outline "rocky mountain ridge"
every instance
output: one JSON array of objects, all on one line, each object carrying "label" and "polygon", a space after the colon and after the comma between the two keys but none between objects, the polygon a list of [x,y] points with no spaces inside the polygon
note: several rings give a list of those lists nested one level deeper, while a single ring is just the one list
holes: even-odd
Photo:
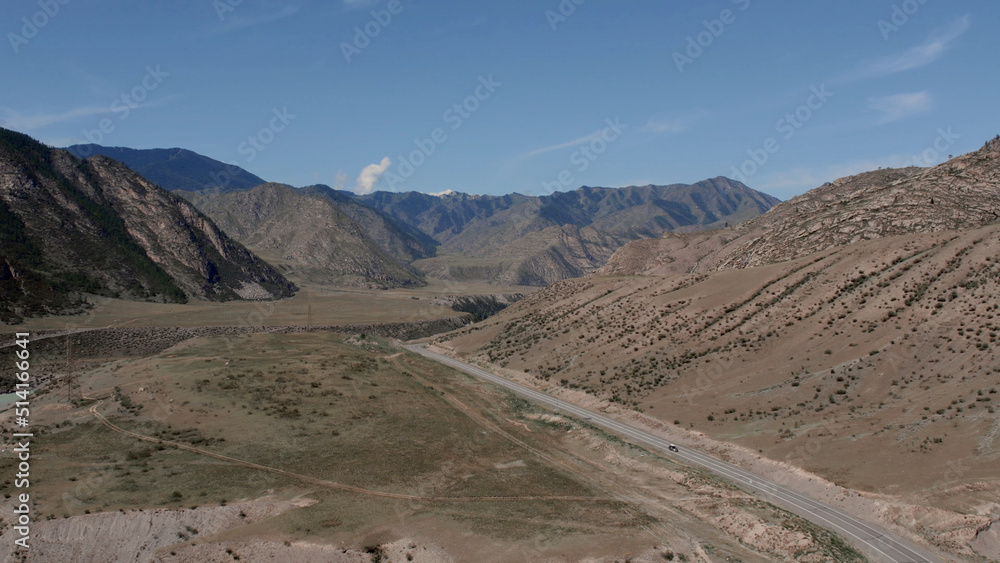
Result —
[{"label": "rocky mountain ridge", "polygon": [[[428,251],[425,244],[405,234],[375,211],[355,204],[345,205],[339,204],[318,189],[302,190],[279,184],[263,184],[252,189],[221,194],[184,194],[223,229],[248,247],[303,281],[352,287],[387,288],[424,285],[422,275],[408,265],[412,260],[425,256]],[[343,212],[345,208],[352,209],[354,218]],[[378,237],[381,245],[372,237]]]},{"label": "rocky mountain ridge", "polygon": [[666,255],[675,254],[668,259],[673,266],[669,271],[705,271],[746,268],[779,262],[862,241],[915,233],[931,233],[979,227],[1000,221],[1000,139],[994,139],[978,150],[930,168],[883,169],[842,178],[777,205],[766,213],[731,229],[678,237],[667,234],[661,243],[645,242],[624,247],[601,273],[610,274],[662,273]]},{"label": "rocky mountain ridge", "polygon": [[5,299],[1,314],[8,323],[26,315],[71,312],[83,305],[82,294],[90,293],[134,299],[184,301],[188,298],[218,300],[281,298],[292,294],[296,287],[261,259],[230,238],[190,204],[160,188],[118,162],[101,155],[82,162],[64,150],[51,149],[25,135],[0,129],[0,283]]},{"label": "rocky mountain ridge", "polygon": [[440,244],[439,257],[416,262],[415,266],[430,276],[461,281],[482,280],[513,285],[544,285],[590,273],[603,266],[616,250],[631,240],[660,236],[671,231],[693,231],[739,223],[769,210],[778,200],[726,178],[716,178],[690,185],[638,186],[622,188],[583,187],[573,191],[537,197],[514,194],[503,196],[481,196],[456,193],[434,196],[412,192],[400,194],[382,192],[360,197],[361,201],[424,232]]}]

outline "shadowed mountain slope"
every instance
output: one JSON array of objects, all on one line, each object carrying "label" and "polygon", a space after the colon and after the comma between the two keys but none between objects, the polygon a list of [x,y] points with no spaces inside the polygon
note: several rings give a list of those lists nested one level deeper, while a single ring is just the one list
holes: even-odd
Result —
[{"label": "shadowed mountain slope", "polygon": [[118,162],[99,155],[83,162],[65,151],[50,148],[22,134],[0,129],[0,284],[4,297],[2,311],[6,322],[28,315],[71,312],[81,306],[83,292],[140,300],[185,301],[188,297],[214,300],[261,299],[290,296],[295,289],[281,274],[230,238],[186,201],[166,192]]},{"label": "shadowed mountain slope", "polygon": [[98,155],[106,156],[122,163],[152,182],[169,191],[185,190],[190,191],[199,191],[213,189],[227,192],[248,189],[266,182],[262,179],[237,166],[224,163],[185,149],[176,148],[166,149],[135,149],[119,147],[109,147],[93,144],[68,146],[67,150],[79,158],[87,158]]}]

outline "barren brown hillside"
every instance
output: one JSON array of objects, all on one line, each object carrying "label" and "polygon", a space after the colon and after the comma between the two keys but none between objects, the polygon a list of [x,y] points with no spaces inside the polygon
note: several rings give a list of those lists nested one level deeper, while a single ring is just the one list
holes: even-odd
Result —
[{"label": "barren brown hillside", "polygon": [[997,546],[970,548],[990,533],[990,523],[1000,517],[1000,484],[996,470],[1000,447],[998,334],[1000,317],[1000,225],[967,230],[888,237],[815,253],[795,260],[746,269],[650,277],[602,276],[564,282],[543,290],[492,319],[448,336],[445,344],[473,359],[528,374],[538,383],[582,390],[673,424],[753,449],[772,459],[786,461],[846,487],[935,508],[929,512],[902,511],[880,516],[960,555],[998,557]]}]

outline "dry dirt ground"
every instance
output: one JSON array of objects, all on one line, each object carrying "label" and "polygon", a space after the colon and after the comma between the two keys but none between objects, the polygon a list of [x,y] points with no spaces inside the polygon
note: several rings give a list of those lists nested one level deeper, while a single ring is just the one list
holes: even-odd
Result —
[{"label": "dry dirt ground", "polygon": [[730,443],[813,475],[821,487],[867,501],[854,509],[964,560],[1000,560],[996,523],[1000,517],[1000,415],[996,411],[1000,397],[1000,341],[1000,226],[969,231],[905,236],[865,242],[795,260],[745,270],[657,276],[594,277],[555,284],[491,319],[436,339],[462,357],[524,376],[535,385],[594,398],[663,423],[673,432],[691,430],[720,443]]},{"label": "dry dirt ground", "polygon": [[[78,373],[83,399],[70,403],[65,385],[53,385],[33,397],[32,499],[34,512],[32,561],[551,561],[850,561],[862,558],[840,539],[712,477],[625,444],[584,423],[555,416],[467,376],[392,347],[388,341],[323,333],[197,338],[150,357],[97,362]],[[19,561],[23,553],[11,552],[10,521],[2,522],[0,561]],[[0,458],[0,475],[14,475],[14,458],[8,441]],[[2,436],[11,435],[10,411],[5,412]],[[9,479],[0,486],[6,495],[15,492]],[[10,514],[12,498],[4,499],[4,513]]]},{"label": "dry dirt ground", "polygon": [[302,284],[298,293],[292,298],[275,301],[218,303],[205,301],[192,301],[187,304],[163,304],[128,301],[93,296],[87,297],[94,307],[80,315],[47,317],[25,320],[23,324],[8,328],[10,332],[110,327],[131,327],[284,326],[318,326],[371,323],[423,321],[451,317],[456,314],[446,303],[447,298],[455,296],[504,294],[529,294],[539,289],[532,287],[502,287],[477,283],[430,280],[428,287],[382,291],[333,287],[322,285]]}]

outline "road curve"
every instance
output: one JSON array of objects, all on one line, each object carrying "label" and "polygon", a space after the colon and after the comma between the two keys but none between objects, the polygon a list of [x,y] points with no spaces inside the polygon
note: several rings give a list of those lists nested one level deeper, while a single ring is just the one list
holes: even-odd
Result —
[{"label": "road curve", "polygon": [[424,344],[404,346],[410,351],[507,389],[523,397],[587,420],[587,422],[625,437],[636,443],[652,448],[674,459],[707,469],[822,527],[839,534],[868,555],[892,563],[938,563],[938,559],[933,558],[911,543],[896,537],[884,529],[854,517],[834,507],[815,500],[770,481],[744,469],[705,454],[686,448],[674,453],[667,449],[671,442],[640,429],[496,375],[479,367],[427,350]]}]

